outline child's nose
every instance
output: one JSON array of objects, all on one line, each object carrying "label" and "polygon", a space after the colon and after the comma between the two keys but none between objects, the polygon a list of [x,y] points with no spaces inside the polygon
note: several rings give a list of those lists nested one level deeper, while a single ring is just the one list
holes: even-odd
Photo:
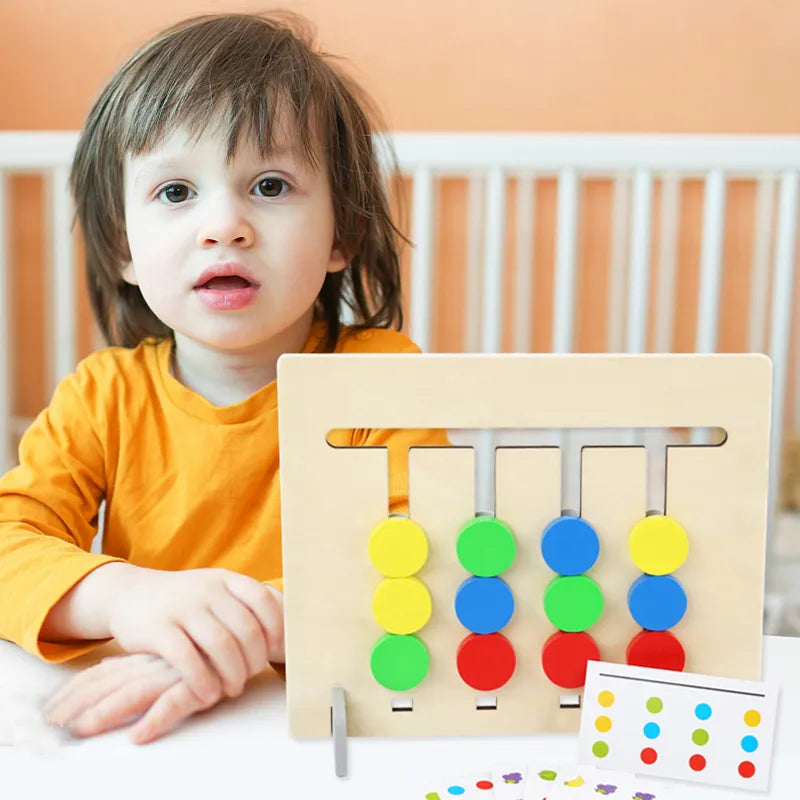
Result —
[{"label": "child's nose", "polygon": [[248,247],[253,244],[254,232],[243,208],[233,198],[213,204],[209,210],[198,230],[198,245],[205,246],[218,244],[223,245],[235,245]]}]

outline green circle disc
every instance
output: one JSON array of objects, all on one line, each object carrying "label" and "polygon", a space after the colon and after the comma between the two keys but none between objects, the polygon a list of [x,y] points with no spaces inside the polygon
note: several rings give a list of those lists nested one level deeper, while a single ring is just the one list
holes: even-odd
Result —
[{"label": "green circle disc", "polygon": [[516,554],[516,545],[512,531],[505,523],[492,516],[479,516],[467,522],[462,528],[458,536],[456,548],[459,561],[466,570],[479,577],[494,577],[505,571],[512,563]]},{"label": "green circle disc", "polygon": [[419,684],[426,676],[429,666],[429,654],[423,642],[414,635],[385,634],[377,641],[372,650],[370,665],[373,676],[380,685],[392,691],[402,691],[410,689]]},{"label": "green circle disc", "polygon": [[601,616],[603,608],[603,597],[596,582],[585,574],[575,576],[560,576],[553,579],[544,590],[544,609],[547,617],[553,625],[561,631],[572,632],[582,632],[594,625]]}]

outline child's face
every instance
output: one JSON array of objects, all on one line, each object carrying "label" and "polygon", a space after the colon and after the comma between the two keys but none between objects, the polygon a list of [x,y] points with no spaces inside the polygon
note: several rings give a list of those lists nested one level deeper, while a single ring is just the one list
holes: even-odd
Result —
[{"label": "child's face", "polygon": [[125,219],[132,262],[123,271],[124,280],[138,285],[143,297],[158,318],[175,331],[178,344],[182,335],[212,350],[270,355],[281,342],[307,331],[312,309],[327,272],[343,269],[347,263],[334,245],[334,214],[327,171],[322,165],[317,171],[305,163],[291,136],[276,135],[274,152],[263,159],[251,142],[242,140],[230,164],[225,159],[225,134],[210,124],[200,139],[190,142],[186,130],[178,129],[151,152],[127,159],[125,171]]}]

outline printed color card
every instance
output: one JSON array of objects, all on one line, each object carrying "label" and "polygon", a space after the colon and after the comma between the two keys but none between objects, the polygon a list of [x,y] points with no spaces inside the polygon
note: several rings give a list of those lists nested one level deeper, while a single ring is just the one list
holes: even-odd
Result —
[{"label": "printed color card", "polygon": [[495,763],[492,768],[492,780],[494,784],[494,796],[496,800],[523,800],[525,783],[528,770],[528,765],[517,762]]},{"label": "printed color card", "polygon": [[426,786],[416,795],[423,800],[490,800],[494,795],[494,784],[489,773],[482,773],[471,775],[462,775],[454,778],[433,782],[431,786]]},{"label": "printed color card", "polygon": [[600,662],[589,662],[587,673],[579,739],[579,757],[596,767],[764,792],[768,787],[777,702],[777,689],[766,684]]},{"label": "printed color card", "polygon": [[561,800],[561,798],[579,798],[594,776],[595,770],[593,766],[549,764],[540,763],[531,765],[525,774],[524,791],[524,800]]}]

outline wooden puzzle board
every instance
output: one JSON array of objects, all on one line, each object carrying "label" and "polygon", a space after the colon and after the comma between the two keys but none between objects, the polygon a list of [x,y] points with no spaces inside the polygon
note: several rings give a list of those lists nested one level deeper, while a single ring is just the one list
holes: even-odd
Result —
[{"label": "wooden puzzle board", "polygon": [[[387,457],[384,448],[331,448],[325,437],[330,429],[371,428],[521,429],[723,427],[728,437],[721,446],[667,448],[666,513],[677,519],[689,534],[689,559],[674,573],[688,594],[689,611],[673,630],[687,651],[686,671],[752,680],[760,679],[768,467],[771,364],[761,355],[336,355],[283,355],[278,366],[283,547],[286,596],[288,705],[292,735],[299,737],[330,737],[331,687],[345,687],[350,736],[518,734],[578,731],[580,711],[560,708],[559,697],[570,692],[551,684],[541,669],[541,646],[555,630],[544,614],[541,594],[553,575],[538,549],[543,527],[561,513],[560,456],[558,448],[499,448],[496,453],[496,515],[511,526],[517,541],[517,558],[503,577],[514,593],[516,609],[503,633],[514,646],[518,664],[510,682],[496,691],[497,709],[476,711],[476,691],[461,681],[454,662],[458,645],[468,633],[454,614],[454,593],[468,575],[456,558],[455,539],[460,527],[474,515],[474,451],[470,448],[414,448],[409,455],[410,515],[428,535],[429,556],[418,576],[429,587],[433,603],[432,619],[418,633],[430,652],[430,670],[421,684],[405,694],[413,699],[413,712],[392,712],[393,693],[378,685],[369,670],[370,650],[383,632],[371,615],[371,598],[382,576],[369,560],[367,545],[371,531],[387,514]],[[581,481],[581,515],[594,525],[601,542],[600,558],[588,574],[601,586],[606,604],[602,617],[589,631],[605,660],[625,663],[625,648],[639,629],[625,605],[628,588],[641,573],[630,558],[627,541],[632,526],[646,514],[646,453],[642,447],[584,448]]]}]

